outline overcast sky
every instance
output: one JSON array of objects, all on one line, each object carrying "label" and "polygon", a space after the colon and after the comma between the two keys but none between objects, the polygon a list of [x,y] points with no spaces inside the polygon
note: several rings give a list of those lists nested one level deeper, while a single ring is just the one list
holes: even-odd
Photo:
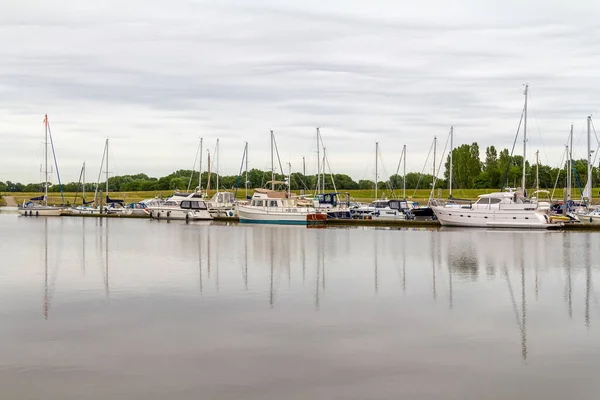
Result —
[{"label": "overcast sky", "polygon": [[575,123],[575,154],[585,158],[585,117],[600,109],[600,3],[596,1],[396,1],[277,1],[265,0],[243,1],[56,1],[4,0],[0,8],[0,181],[38,182],[42,160],[43,114],[48,113],[63,181],[77,181],[82,161],[87,161],[89,182],[96,179],[106,136],[111,139],[111,173],[124,174],[143,172],[155,177],[192,167],[199,138],[203,136],[207,149],[220,137],[221,173],[237,175],[245,140],[250,144],[250,168],[269,169],[269,130],[274,128],[282,161],[300,172],[305,155],[308,173],[316,171],[315,128],[320,125],[333,172],[348,173],[355,179],[373,179],[375,142],[379,140],[384,172],[394,172],[404,143],[408,150],[408,169],[421,172],[435,134],[444,146],[450,125],[455,125],[455,145],[477,141],[483,150],[490,143],[502,148],[511,147],[523,104],[523,83],[530,84],[529,161],[538,148],[542,162],[558,166],[571,123]]}]

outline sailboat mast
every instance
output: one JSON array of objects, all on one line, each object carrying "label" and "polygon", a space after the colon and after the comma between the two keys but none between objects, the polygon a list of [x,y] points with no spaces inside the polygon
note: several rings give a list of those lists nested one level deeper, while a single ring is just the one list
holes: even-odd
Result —
[{"label": "sailboat mast", "polygon": [[219,139],[217,139],[216,148],[216,152],[215,156],[216,160],[216,193],[220,192],[219,191]]},{"label": "sailboat mast", "polygon": [[587,116],[587,147],[588,159],[587,172],[588,176],[586,188],[587,189],[588,207],[591,205],[592,195],[592,160],[591,156],[592,152],[591,147],[591,116]]},{"label": "sailboat mast", "polygon": [[452,198],[452,191],[453,171],[453,126],[451,126],[450,133],[450,153],[449,180],[449,198]]},{"label": "sailboat mast", "polygon": [[48,203],[48,117],[46,113],[44,121],[45,125],[45,146],[44,150],[45,150],[44,154],[45,160],[45,172],[44,193],[45,193],[44,198],[44,203],[47,207]]},{"label": "sailboat mast", "polygon": [[106,160],[106,196],[108,199],[109,187],[109,181],[108,183],[109,174],[108,165],[109,165],[108,160],[109,156],[108,153],[108,146],[109,140],[107,137],[105,146]]},{"label": "sailboat mast", "polygon": [[567,147],[568,166],[567,169],[567,200],[571,200],[572,174],[572,153],[573,131],[573,124],[571,124],[569,139],[569,144]]},{"label": "sailboat mast", "polygon": [[436,160],[437,140],[437,136],[434,136],[433,153],[433,171],[432,186],[430,198],[434,198],[434,187],[436,179]]},{"label": "sailboat mast", "polygon": [[245,147],[245,195],[247,199],[248,197],[248,142],[246,142]]},{"label": "sailboat mast", "polygon": [[210,166],[211,168],[210,157],[210,152],[208,149],[207,161],[208,167],[207,171],[208,175],[207,181],[206,194],[207,198],[209,197],[210,185],[211,175],[211,171]]},{"label": "sailboat mast", "polygon": [[203,149],[203,139],[201,136],[200,141],[200,147],[199,166],[199,179],[198,192],[202,193],[201,184],[202,165]]},{"label": "sailboat mast", "polygon": [[406,199],[406,145],[404,145],[403,148],[403,198]]},{"label": "sailboat mast", "polygon": [[522,183],[523,196],[526,197],[526,154],[527,132],[527,117],[528,95],[528,86],[526,83],[524,94],[525,98],[524,109],[524,123],[523,148]]},{"label": "sailboat mast", "polygon": [[[85,202],[85,192],[86,178],[85,174],[86,176],[85,160],[83,163],[83,180],[82,195],[82,199],[83,199],[82,203]],[[86,204],[81,204],[84,205]]]},{"label": "sailboat mast", "polygon": [[274,168],[274,158],[273,149],[274,133],[272,129],[271,131],[271,190],[273,190],[275,189],[275,185],[274,181],[275,179]]},{"label": "sailboat mast", "polygon": [[378,156],[379,150],[378,152],[379,144],[380,143],[376,142],[375,157],[375,199],[378,199]]},{"label": "sailboat mast", "polygon": [[318,127],[316,128],[317,134],[317,193],[318,195],[321,191],[321,181],[320,183],[321,175],[320,152],[320,128]]},{"label": "sailboat mast", "polygon": [[539,150],[537,150],[536,153],[536,190],[539,191]]}]

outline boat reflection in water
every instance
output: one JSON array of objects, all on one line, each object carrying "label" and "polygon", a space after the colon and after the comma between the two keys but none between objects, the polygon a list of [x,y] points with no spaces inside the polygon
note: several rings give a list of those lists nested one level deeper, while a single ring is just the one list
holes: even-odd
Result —
[{"label": "boat reflection in water", "polygon": [[[37,399],[45,393],[38,387],[17,385],[17,377],[36,369],[60,398],[91,388],[99,399],[116,391],[166,397],[176,384],[212,398],[280,398],[296,392],[302,397],[332,398],[343,388],[353,398],[369,398],[369,393],[380,393],[382,398],[439,398],[440,393],[452,398],[485,398],[487,393],[524,398],[532,393],[569,393],[572,378],[594,383],[593,373],[600,364],[600,336],[594,334],[594,315],[600,311],[594,281],[600,255],[600,238],[585,232],[517,231],[444,229],[412,230],[360,228],[309,229],[303,226],[245,225],[175,221],[169,224],[125,219],[21,219],[20,226],[0,215],[6,233],[18,226],[27,230],[44,251],[24,258],[24,250],[32,246],[0,231],[5,266],[22,262],[23,267],[0,270],[0,313],[11,322],[0,331],[0,338],[13,344],[3,352],[6,367],[0,377],[3,389]],[[596,387],[584,382],[572,398],[590,398]],[[30,358],[27,350],[43,342],[49,352]],[[83,374],[75,381],[61,372],[64,365]],[[243,388],[231,389],[230,376],[244,376]],[[41,281],[43,285],[43,317],[39,314]],[[290,382],[290,368],[303,378]],[[157,361],[169,357],[168,368]],[[519,383],[507,388],[506,379]],[[132,386],[131,373],[136,373],[136,384]],[[534,378],[544,375],[543,386]]]}]

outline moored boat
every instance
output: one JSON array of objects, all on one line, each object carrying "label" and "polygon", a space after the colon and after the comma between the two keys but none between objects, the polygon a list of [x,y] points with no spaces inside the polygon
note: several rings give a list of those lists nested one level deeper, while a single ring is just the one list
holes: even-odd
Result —
[{"label": "moored boat", "polygon": [[310,207],[298,206],[293,198],[286,193],[267,189],[255,189],[253,196],[249,205],[240,205],[238,208],[239,221],[243,223],[287,224],[292,224],[305,225],[311,223],[322,223],[327,221],[327,214]]}]

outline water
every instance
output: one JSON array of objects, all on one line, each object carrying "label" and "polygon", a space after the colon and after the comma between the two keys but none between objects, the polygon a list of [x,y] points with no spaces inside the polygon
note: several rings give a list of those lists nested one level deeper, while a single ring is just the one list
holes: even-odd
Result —
[{"label": "water", "polygon": [[302,227],[168,223],[164,221],[69,218],[28,218],[0,214],[0,387],[6,399],[340,399],[597,399],[600,393],[600,304],[597,292],[600,258],[600,235],[595,233],[462,230],[317,229]]}]

